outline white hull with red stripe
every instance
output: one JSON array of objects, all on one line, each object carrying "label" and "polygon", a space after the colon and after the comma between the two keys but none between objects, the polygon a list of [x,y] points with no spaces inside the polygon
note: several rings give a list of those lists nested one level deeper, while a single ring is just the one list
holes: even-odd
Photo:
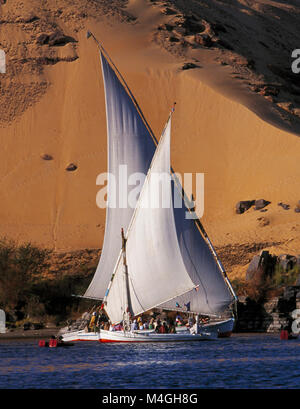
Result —
[{"label": "white hull with red stripe", "polygon": [[128,332],[118,331],[109,331],[101,330],[99,340],[102,343],[123,343],[160,342],[173,342],[196,341],[204,341],[213,340],[217,339],[217,333],[213,332],[202,332],[198,334],[192,334],[188,331],[180,331],[179,333],[175,333],[159,334],[152,330],[149,331],[147,330]]},{"label": "white hull with red stripe", "polygon": [[[106,339],[107,334],[119,334],[123,331],[107,331],[101,330],[101,338],[99,332],[87,332],[83,330],[79,331],[67,332],[62,335],[64,341],[72,342],[79,341],[92,341],[109,342],[107,341],[101,341],[99,338]],[[228,337],[231,335],[235,322],[234,318],[230,318],[230,319],[214,323],[208,324],[203,325],[203,329],[206,333],[210,333],[217,334],[217,337],[220,338]],[[176,334],[157,334],[159,340],[167,340],[171,339],[171,336],[176,336],[175,340],[182,340],[178,335],[182,335],[186,336],[183,340],[191,340],[191,334],[189,334],[187,327],[183,326],[184,327],[176,327]],[[129,341],[125,341],[126,342],[149,342],[149,340],[155,342],[153,335],[149,339],[149,335],[145,335],[145,337],[141,337],[141,341],[135,341],[136,337],[130,337]],[[153,334],[153,331],[144,330],[135,332],[135,334],[148,334],[149,332]],[[124,342],[124,339],[125,338],[120,338],[120,341],[114,341],[117,342]],[[161,335],[166,335],[168,336],[162,339]],[[112,337],[116,340],[116,335]]]}]

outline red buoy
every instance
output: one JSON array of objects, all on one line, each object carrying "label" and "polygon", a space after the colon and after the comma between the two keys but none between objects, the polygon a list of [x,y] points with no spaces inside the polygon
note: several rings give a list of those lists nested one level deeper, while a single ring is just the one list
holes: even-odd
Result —
[{"label": "red buoy", "polygon": [[50,339],[49,342],[49,347],[57,347],[58,345],[58,341],[55,339]]},{"label": "red buoy", "polygon": [[280,336],[280,340],[288,340],[288,331],[286,330],[281,330]]}]

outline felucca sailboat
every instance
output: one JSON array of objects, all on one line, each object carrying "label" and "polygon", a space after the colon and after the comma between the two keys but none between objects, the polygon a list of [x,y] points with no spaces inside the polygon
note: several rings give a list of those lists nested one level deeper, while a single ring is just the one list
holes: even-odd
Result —
[{"label": "felucca sailboat", "polygon": [[[187,218],[185,213],[194,211],[188,207],[183,190],[171,168],[170,157],[171,122],[174,109],[172,109],[158,144],[135,99],[124,79],[102,46],[90,31],[86,37],[93,37],[99,47],[105,91],[108,144],[108,175],[114,175],[114,184],[108,177],[105,237],[98,267],[84,297],[102,301],[102,305],[112,325],[122,323],[122,330],[111,331],[100,329],[99,333],[79,331],[64,334],[64,340],[98,340],[102,342],[143,342],[201,340],[215,339],[218,335],[232,332],[234,317],[205,326],[195,325],[192,331],[186,328],[175,333],[159,334],[153,330],[131,331],[131,321],[136,317],[154,308],[160,308],[171,311],[188,312],[196,317],[202,315],[218,317],[235,302],[237,298],[224,269],[199,219]],[[122,186],[119,169],[120,165],[127,165],[127,175],[139,173],[146,176],[135,207],[119,206]],[[161,189],[157,189],[157,175],[165,175],[160,180]],[[161,192],[168,200],[168,205],[162,205]],[[109,206],[112,195],[117,206]]]}]

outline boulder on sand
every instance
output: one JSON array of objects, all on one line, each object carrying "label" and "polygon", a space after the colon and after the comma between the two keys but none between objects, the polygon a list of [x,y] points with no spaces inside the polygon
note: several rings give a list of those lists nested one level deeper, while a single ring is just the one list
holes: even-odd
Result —
[{"label": "boulder on sand", "polygon": [[70,42],[75,42],[74,38],[67,36],[62,32],[60,30],[56,30],[51,34],[49,36],[48,42],[49,46],[65,45],[66,44]]},{"label": "boulder on sand", "polygon": [[236,212],[237,214],[241,214],[248,210],[251,206],[255,204],[255,200],[249,200],[245,201],[239,201],[236,205]]},{"label": "boulder on sand", "polygon": [[78,168],[77,167],[75,164],[72,163],[70,164],[66,167],[67,172],[68,171],[74,171]]},{"label": "boulder on sand", "polygon": [[280,206],[285,210],[289,210],[290,209],[290,205],[282,203],[283,202],[279,202],[278,205],[279,206]]},{"label": "boulder on sand", "polygon": [[296,256],[294,256],[287,254],[282,254],[278,257],[279,265],[285,273],[286,272],[290,270],[296,265],[297,265],[297,261],[298,261]]},{"label": "boulder on sand", "polygon": [[199,35],[201,34],[196,34],[195,37],[195,41],[196,43],[205,47],[211,47],[213,44],[211,37],[209,35],[205,34]]},{"label": "boulder on sand", "polygon": [[248,281],[254,279],[260,272],[262,269],[264,277],[265,276],[271,276],[274,271],[275,266],[277,261],[277,256],[275,256],[271,254],[266,250],[262,250],[260,254],[259,255],[255,255],[251,261],[246,272],[246,280]]},{"label": "boulder on sand", "polygon": [[263,199],[258,199],[260,200],[255,200],[255,205],[254,209],[256,210],[260,210],[262,209],[271,203],[272,202],[267,201]]}]

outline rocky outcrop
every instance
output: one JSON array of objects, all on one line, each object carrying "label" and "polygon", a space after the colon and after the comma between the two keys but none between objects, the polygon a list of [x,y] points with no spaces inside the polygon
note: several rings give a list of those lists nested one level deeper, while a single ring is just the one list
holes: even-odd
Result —
[{"label": "rocky outcrop", "polygon": [[77,42],[76,41],[73,37],[65,35],[62,31],[57,29],[53,32],[49,34],[43,33],[39,34],[35,42],[39,45],[46,45],[46,44],[50,46],[62,46],[67,44],[68,43],[73,42]]},{"label": "rocky outcrop", "polygon": [[205,47],[211,47],[213,46],[213,42],[210,36],[206,34],[199,34],[195,35],[195,41],[196,43]]},{"label": "rocky outcrop", "polygon": [[258,199],[260,200],[255,200],[255,205],[254,209],[256,210],[260,210],[264,208],[272,202],[262,199]]},{"label": "rocky outcrop", "polygon": [[67,36],[61,31],[59,30],[57,30],[55,31],[49,35],[48,40],[48,42],[49,46],[53,46],[64,45],[70,42],[75,42],[75,40],[73,37]]},{"label": "rocky outcrop", "polygon": [[283,254],[279,256],[278,255],[277,261],[282,270],[282,271],[286,272],[292,269],[296,266],[300,267],[300,255],[296,256],[291,255],[287,254]]},{"label": "rocky outcrop", "polygon": [[199,68],[199,66],[193,63],[189,62],[184,64],[183,63],[182,70],[186,70],[190,69]]},{"label": "rocky outcrop", "polygon": [[166,15],[173,15],[177,13],[177,11],[168,7],[166,7],[166,8],[162,10],[162,13]]},{"label": "rocky outcrop", "polygon": [[265,85],[260,91],[259,93],[264,96],[277,96],[279,93],[279,89],[274,86],[271,86]]},{"label": "rocky outcrop", "polygon": [[202,32],[206,29],[205,28],[204,24],[200,21],[193,15],[187,15],[183,17],[184,20],[182,24],[181,24],[185,29],[186,35],[197,34]]},{"label": "rocky outcrop", "polygon": [[278,332],[284,328],[290,328],[293,321],[291,314],[294,310],[300,308],[300,285],[297,286],[290,286],[286,287],[281,297],[274,297],[261,304],[254,301],[247,297],[240,297],[237,308],[237,322],[235,332]]},{"label": "rocky outcrop", "polygon": [[268,250],[262,250],[259,255],[255,255],[251,261],[246,272],[246,281],[252,280],[254,278],[258,271],[262,271],[264,275],[271,277],[274,273],[276,266],[284,273],[286,273],[296,267],[300,269],[300,255],[295,256],[287,254],[283,254],[278,256],[270,254]]},{"label": "rocky outcrop", "polygon": [[264,250],[259,255],[255,255],[248,267],[246,274],[246,293],[248,297],[240,297],[239,310],[239,325],[238,327],[240,331],[259,331],[276,332],[288,326],[291,326],[291,314],[293,310],[300,307],[300,255],[295,256],[287,254],[276,256],[269,253],[269,251]]},{"label": "rocky outcrop", "polygon": [[36,42],[39,46],[40,45],[48,44],[49,39],[49,35],[44,33],[41,34],[37,37]]},{"label": "rocky outcrop", "polygon": [[236,213],[238,214],[242,214],[254,205],[254,210],[261,210],[263,209],[271,203],[271,202],[264,199],[260,199],[256,200],[253,200],[241,201],[236,204]]},{"label": "rocky outcrop", "polygon": [[289,210],[290,209],[290,205],[289,204],[285,204],[285,203],[280,202],[279,201],[278,206],[280,206],[285,210]]},{"label": "rocky outcrop", "polygon": [[277,261],[277,257],[270,254],[269,251],[263,250],[262,250],[259,255],[255,255],[251,261],[246,272],[246,281],[248,281],[253,280],[258,273],[262,271],[265,276],[270,276],[273,274]]}]

